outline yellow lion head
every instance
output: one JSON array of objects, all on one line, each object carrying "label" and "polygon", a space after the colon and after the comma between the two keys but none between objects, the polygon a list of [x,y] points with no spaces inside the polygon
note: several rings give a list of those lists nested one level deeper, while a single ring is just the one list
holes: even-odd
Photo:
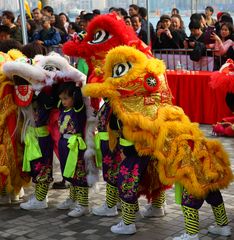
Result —
[{"label": "yellow lion head", "polygon": [[160,104],[171,104],[171,93],[166,80],[165,73],[166,68],[162,61],[154,58],[149,58],[143,53],[133,47],[125,46],[121,46],[113,49],[107,54],[104,67],[104,83],[99,83],[87,84],[83,90],[83,94],[93,97],[107,97],[111,102],[115,102],[123,111],[130,112],[141,112],[142,115],[154,117]]}]

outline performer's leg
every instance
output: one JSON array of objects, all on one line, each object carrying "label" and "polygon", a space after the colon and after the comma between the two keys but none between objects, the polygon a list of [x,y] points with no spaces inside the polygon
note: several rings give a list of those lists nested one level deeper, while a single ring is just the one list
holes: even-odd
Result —
[{"label": "performer's leg", "polygon": [[134,234],[136,231],[135,221],[136,217],[136,212],[139,211],[138,198],[138,189],[139,183],[146,170],[149,158],[145,157],[139,157],[134,150],[130,155],[126,157],[124,161],[121,163],[118,178],[118,185],[119,195],[121,199],[122,207],[122,221],[118,224],[111,227],[111,231],[115,233],[122,234]]},{"label": "performer's leg", "polygon": [[46,198],[48,191],[49,187],[49,183],[45,182],[39,182],[35,184],[35,193],[27,202],[19,204],[22,209],[28,210],[41,209],[47,208],[48,206]]},{"label": "performer's leg", "polygon": [[112,208],[117,204],[118,196],[118,188],[108,183],[106,185],[106,203],[108,207],[108,208]]},{"label": "performer's leg", "polygon": [[122,216],[124,224],[127,225],[129,225],[135,223],[135,219],[136,219],[135,213],[139,210],[138,201],[134,203],[129,203],[122,201],[121,202]]},{"label": "performer's leg", "polygon": [[186,233],[190,235],[194,235],[198,234],[199,230],[199,214],[198,209],[193,208],[185,206],[182,206],[184,218],[185,226]]},{"label": "performer's leg", "polygon": [[231,234],[231,229],[228,225],[228,220],[222,196],[219,190],[214,192],[210,192],[207,197],[206,200],[211,206],[215,217],[216,225],[215,225],[208,227],[208,231],[211,233],[223,236],[230,236]]},{"label": "performer's leg", "polygon": [[89,206],[88,197],[88,193],[89,189],[88,186],[80,187],[82,186],[74,186],[75,195],[76,203],[74,209],[69,212],[68,215],[68,216],[73,217],[79,217],[85,215],[87,215],[89,212],[88,204]]},{"label": "performer's leg", "polygon": [[69,197],[72,201],[73,200],[74,203],[76,200],[76,194],[75,187],[71,184],[70,183]]},{"label": "performer's leg", "polygon": [[72,209],[75,207],[76,201],[76,197],[75,188],[73,188],[77,185],[73,184],[73,178],[67,178],[63,176],[65,167],[66,166],[66,162],[69,152],[69,150],[67,146],[67,139],[61,138],[60,138],[58,147],[60,168],[61,170],[61,174],[63,177],[63,180],[69,182],[70,187],[69,192],[69,197],[67,198],[62,202],[57,205],[57,209],[63,209],[61,210],[68,209]]},{"label": "performer's leg", "polygon": [[165,203],[166,197],[165,191],[162,191],[158,197],[159,198],[154,199],[152,202],[152,206],[155,208],[162,208]]},{"label": "performer's leg", "polygon": [[92,208],[92,212],[94,215],[101,216],[109,216],[107,217],[117,216],[118,214],[117,208],[116,204],[118,199],[118,188],[114,186],[109,183],[107,183],[106,186],[106,200],[102,205],[98,207],[94,207]]},{"label": "performer's leg", "polygon": [[177,240],[188,239],[198,240],[199,226],[199,213],[198,211],[202,205],[204,201],[203,199],[197,199],[195,198],[191,195],[184,189],[182,199],[182,207],[184,218],[185,227],[186,233],[181,235],[181,236],[173,238],[173,240]]},{"label": "performer's leg", "polygon": [[89,204],[88,199],[88,191],[89,191],[88,187],[82,187],[76,186],[74,187],[75,191],[75,197],[77,201],[79,204],[80,205],[86,207],[88,207]]},{"label": "performer's leg", "polygon": [[92,212],[94,215],[101,216],[109,216],[109,217],[118,215],[117,206],[116,206],[118,199],[118,190],[116,181],[119,169],[119,165],[121,161],[120,156],[120,152],[117,148],[112,153],[109,149],[108,141],[102,141],[103,162],[102,166],[103,168],[103,176],[104,180],[106,183],[106,199],[104,203],[100,206],[92,208]]},{"label": "performer's leg", "polygon": [[74,190],[74,192],[75,196],[74,196],[76,203],[74,209],[68,213],[68,216],[73,217],[79,217],[85,215],[87,215],[89,212],[88,204],[89,206],[88,198],[88,194],[89,190],[87,182],[85,166],[85,161],[83,157],[84,152],[80,150],[79,155],[79,159],[77,163],[76,172],[74,175],[74,178],[72,179],[72,183]]},{"label": "performer's leg", "polygon": [[121,234],[132,234],[136,233],[136,228],[135,224],[136,216],[136,212],[139,211],[138,201],[137,201],[134,203],[128,203],[122,200],[121,202],[122,218],[122,222],[121,220],[118,224],[111,227],[111,231],[114,233]]},{"label": "performer's leg", "polygon": [[44,201],[46,198],[48,191],[49,187],[49,183],[45,183],[47,182],[43,183],[39,182],[40,183],[36,183],[35,188],[35,196],[38,201]]},{"label": "performer's leg", "polygon": [[50,136],[45,136],[47,137],[39,137],[39,143],[42,154],[42,157],[34,160],[30,162],[31,171],[30,174],[32,176],[32,180],[35,184],[35,190],[34,194],[27,202],[19,204],[21,208],[27,210],[39,209],[43,209],[48,207],[47,200],[47,195],[49,187],[49,183],[53,181],[52,172],[53,147],[52,141]]},{"label": "performer's leg", "polygon": [[61,209],[62,210],[74,208],[76,200],[76,195],[75,188],[71,183],[70,185],[69,194],[69,198],[65,199],[65,201],[62,201],[64,202],[58,204],[57,207],[57,209]]},{"label": "performer's leg", "polygon": [[152,203],[147,206],[145,206],[145,209],[141,211],[141,214],[145,217],[161,217],[165,216],[166,196],[165,191],[162,191],[159,196],[155,199],[152,200]]}]

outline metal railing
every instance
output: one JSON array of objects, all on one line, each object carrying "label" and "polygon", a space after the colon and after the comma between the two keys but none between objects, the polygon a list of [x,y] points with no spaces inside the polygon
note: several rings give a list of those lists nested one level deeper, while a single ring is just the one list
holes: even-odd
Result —
[{"label": "metal railing", "polygon": [[215,59],[219,61],[221,61],[220,57],[215,56],[215,50],[207,49],[204,56],[202,56],[200,60],[197,62],[191,60],[190,57],[190,53],[194,50],[192,49],[154,49],[153,53],[155,57],[164,61],[168,69],[176,70],[179,62],[183,69],[190,70],[197,70],[202,71],[200,70],[209,71],[213,71]]},{"label": "metal railing", "polygon": [[[167,69],[176,70],[178,62],[179,62],[182,68],[183,69],[195,71],[202,71],[200,70],[209,71],[213,71],[214,65],[214,61],[218,61],[221,62],[221,57],[219,57],[215,56],[215,50],[207,49],[205,53],[205,56],[202,56],[200,60],[197,62],[191,60],[190,57],[189,53],[190,53],[194,50],[192,49],[155,49],[154,48],[153,53],[155,57],[164,61],[167,67]],[[62,50],[60,46],[61,45],[55,45],[47,48],[48,52],[54,51],[62,56],[63,56]],[[78,59],[77,57],[68,57],[68,60],[71,65],[75,67],[77,63]]]}]

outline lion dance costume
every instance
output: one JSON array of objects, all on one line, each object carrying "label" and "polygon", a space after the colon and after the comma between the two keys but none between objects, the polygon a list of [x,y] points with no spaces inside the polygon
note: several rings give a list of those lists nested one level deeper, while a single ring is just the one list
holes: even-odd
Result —
[{"label": "lion dance costume", "polygon": [[[25,109],[22,108],[23,115],[26,116],[24,131],[22,133],[25,144],[23,171],[29,173],[32,177],[35,184],[35,196],[29,199],[29,201],[20,205],[20,207],[27,210],[47,208],[46,196],[48,192],[49,183],[53,180],[52,175],[52,171],[53,145],[60,139],[60,133],[52,139],[56,128],[49,128],[48,123],[51,111],[57,104],[55,95],[52,84],[55,84],[66,81],[73,81],[79,84],[82,80],[85,84],[86,76],[74,68],[70,66],[66,59],[54,53],[47,56],[38,55],[30,62],[33,64],[29,64],[28,61],[23,62],[17,61],[4,64],[4,71],[10,79],[19,78],[29,83],[36,93],[33,98],[33,103]],[[84,98],[84,103],[86,106],[87,121],[86,134],[85,134],[87,146],[84,156],[87,173],[87,180],[90,185],[92,185],[97,174],[97,171],[93,163],[93,159],[95,152],[93,138],[93,128],[95,120],[92,116],[92,111],[88,98]],[[53,122],[53,125],[57,125],[57,122]]]},{"label": "lion dance costume", "polygon": [[[126,25],[127,24],[114,13],[95,17],[88,26],[87,35],[82,41],[71,41],[64,44],[63,51],[66,54],[70,56],[83,57],[87,62],[89,66],[89,73],[88,82],[103,82],[103,67],[106,55],[109,50],[117,46],[124,45],[132,46],[140,50],[148,57],[153,57],[149,47],[142,42],[136,35],[132,28]],[[98,127],[98,133],[96,136],[98,162],[102,161],[103,176],[105,181],[107,182],[106,191],[106,202],[101,208],[93,208],[93,214],[104,216],[113,216],[118,215],[116,205],[118,199],[117,178],[119,167],[118,167],[121,161],[121,152],[119,148],[109,150],[108,135],[107,130],[106,130],[112,110],[109,103],[108,99],[105,99],[105,101],[98,113],[99,122]],[[158,177],[150,187],[154,186],[154,188],[141,188],[141,193],[147,196],[148,200],[153,201],[153,204],[157,210],[157,216],[164,216],[164,210],[162,207],[165,201],[165,194],[164,189],[168,188],[159,183]],[[99,100],[92,98],[92,105],[95,109],[99,109]],[[147,183],[147,178],[144,179]]]},{"label": "lion dance costume", "polygon": [[[27,185],[30,180],[29,176],[22,173],[22,161],[23,157],[22,153],[23,151],[23,147],[20,143],[20,140],[18,132],[20,124],[19,122],[17,130],[17,106],[14,100],[16,95],[14,89],[14,84],[12,80],[6,76],[2,69],[3,64],[13,61],[18,58],[24,56],[19,51],[15,50],[10,50],[8,54],[0,53],[0,112],[1,110],[0,119],[0,192],[2,196],[11,194],[16,195],[20,192],[21,187]],[[12,201],[9,197],[8,202]]]},{"label": "lion dance costume", "polygon": [[[227,187],[233,178],[228,157],[222,146],[218,141],[206,139],[196,123],[191,123],[180,107],[170,105],[170,93],[165,76],[165,67],[162,61],[153,58],[149,59],[141,52],[133,48],[125,46],[121,46],[110,51],[106,57],[104,69],[105,74],[103,83],[96,83],[88,84],[84,87],[83,92],[85,96],[108,98],[114,114],[118,120],[119,130],[122,138],[134,145],[135,150],[139,156],[144,156],[143,159],[149,157],[148,161],[151,166],[151,178],[158,175],[163,184],[178,184],[182,186],[182,193],[176,192],[182,201],[182,206],[185,219],[187,238],[180,237],[174,239],[198,239],[197,235],[199,227],[199,223],[198,210],[201,206],[204,200],[211,204],[217,224],[217,226],[209,228],[210,232],[221,234],[221,232],[230,235],[230,228],[227,226],[228,222],[222,198],[219,189]],[[135,233],[134,214],[134,208],[130,207],[132,203],[127,202],[122,204],[122,214],[123,220],[118,225],[112,226],[111,231],[118,233]],[[126,200],[126,196],[133,193],[129,190],[135,176],[140,172],[133,168],[128,171],[123,164],[120,168],[118,179],[118,188],[121,193],[120,196],[122,201]],[[131,157],[126,156],[122,163],[132,161]],[[117,140],[121,146],[121,138]],[[110,131],[114,129],[109,125]],[[110,139],[115,137],[110,134]]]},{"label": "lion dance costume", "polygon": [[[230,59],[228,59],[226,63],[222,66],[220,70],[212,74],[212,78],[210,83],[211,87],[215,89],[219,89],[219,91],[224,91],[226,94],[226,103],[229,108],[234,115],[234,61]],[[218,124],[213,125],[213,133],[219,136],[223,136],[234,137],[234,116],[229,116],[231,117],[226,117],[221,120],[223,121],[216,123]]]}]

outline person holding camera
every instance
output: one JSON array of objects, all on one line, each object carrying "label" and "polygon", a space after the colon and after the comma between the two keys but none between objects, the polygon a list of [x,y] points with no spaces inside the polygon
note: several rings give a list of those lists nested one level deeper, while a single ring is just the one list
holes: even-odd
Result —
[{"label": "person holding camera", "polygon": [[228,22],[224,22],[221,26],[219,33],[217,34],[214,32],[212,33],[210,38],[214,41],[214,43],[207,46],[209,48],[214,49],[215,52],[214,53],[215,57],[214,62],[214,70],[219,70],[221,66],[225,63],[228,57],[227,58],[227,54],[228,50],[234,46],[234,43],[232,39],[233,33],[234,32],[232,24]]},{"label": "person holding camera", "polygon": [[177,29],[172,28],[171,23],[171,17],[168,15],[162,15],[160,18],[161,26],[162,27],[158,29],[156,33],[156,40],[155,42],[154,49],[179,49],[184,47],[183,42],[186,36],[186,35],[181,34],[181,31]]},{"label": "person holding camera", "polygon": [[189,48],[194,50],[191,52],[190,53],[190,59],[193,61],[199,61],[202,57],[206,55],[206,47],[204,41],[204,37],[205,35],[203,31],[202,30],[202,26],[199,20],[192,20],[189,24],[189,28],[191,33],[190,37],[185,40],[184,43],[185,48]]}]

